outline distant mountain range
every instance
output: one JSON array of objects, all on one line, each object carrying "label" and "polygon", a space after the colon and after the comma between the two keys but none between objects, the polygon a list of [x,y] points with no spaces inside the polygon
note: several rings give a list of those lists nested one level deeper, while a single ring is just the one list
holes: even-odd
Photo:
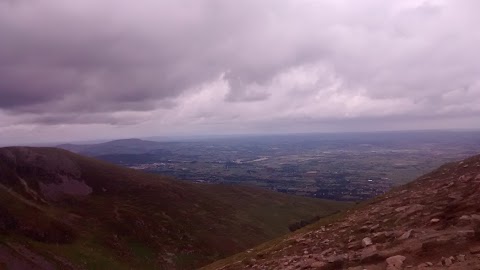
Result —
[{"label": "distant mountain range", "polygon": [[68,150],[73,152],[90,156],[97,156],[115,154],[140,154],[148,152],[157,148],[161,148],[166,142],[160,142],[137,139],[122,139],[120,140],[116,140],[103,143],[93,144],[65,144],[59,145],[56,147]]},{"label": "distant mountain range", "polygon": [[[349,204],[286,195],[261,189],[236,185],[216,185],[188,183],[121,167],[59,149],[48,148],[9,147],[0,149],[0,269],[192,269],[251,247],[288,232],[288,226],[301,220],[327,216],[346,208]],[[95,153],[87,146],[63,145],[75,151],[92,154],[107,153],[112,149],[119,152],[144,150],[155,146],[155,142],[136,140],[121,140],[95,146]]]}]

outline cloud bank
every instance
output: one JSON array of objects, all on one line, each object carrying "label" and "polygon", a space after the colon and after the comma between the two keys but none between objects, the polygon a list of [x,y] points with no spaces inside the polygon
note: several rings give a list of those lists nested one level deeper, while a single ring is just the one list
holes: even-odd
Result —
[{"label": "cloud bank", "polygon": [[148,135],[179,132],[183,133],[252,132],[301,130],[314,131],[373,129],[420,129],[430,122],[432,128],[466,127],[478,128],[480,112],[480,61],[476,60],[480,34],[476,29],[480,22],[476,13],[480,8],[479,1],[417,1],[275,0],[257,1],[193,0],[144,0],[140,1],[112,0],[94,1],[26,0],[0,1],[0,138],[13,138],[28,131],[56,140],[56,131],[67,129],[77,131],[72,136],[82,138],[93,130],[112,137],[120,130],[127,135]]}]

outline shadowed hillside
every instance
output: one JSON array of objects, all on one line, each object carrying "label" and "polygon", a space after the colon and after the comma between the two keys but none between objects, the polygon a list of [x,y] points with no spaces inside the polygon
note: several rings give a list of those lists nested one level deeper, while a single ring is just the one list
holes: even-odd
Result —
[{"label": "shadowed hillside", "polygon": [[325,216],[345,208],[346,204],[291,196],[250,187],[223,185],[207,185],[187,183],[116,166],[55,148],[37,148],[14,147],[0,149],[0,265],[10,269],[170,269],[190,269],[240,251],[288,232],[288,225],[317,215]]}]

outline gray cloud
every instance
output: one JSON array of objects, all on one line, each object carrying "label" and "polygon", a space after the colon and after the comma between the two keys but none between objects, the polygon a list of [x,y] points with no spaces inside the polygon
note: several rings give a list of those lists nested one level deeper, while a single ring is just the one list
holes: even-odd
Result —
[{"label": "gray cloud", "polygon": [[358,3],[353,1],[273,0],[262,1],[186,0],[145,0],[134,3],[124,0],[93,1],[24,0],[0,2],[0,112],[19,124],[40,125],[101,123],[111,125],[147,123],[189,125],[195,123],[205,124],[226,121],[244,123],[260,121],[274,123],[276,119],[304,119],[319,120],[363,119],[367,121],[397,117],[408,119],[423,117],[471,117],[479,114],[476,104],[480,102],[479,61],[475,61],[480,35],[475,29],[480,21],[475,13],[480,6],[477,0],[453,1],[391,1],[369,0]]}]

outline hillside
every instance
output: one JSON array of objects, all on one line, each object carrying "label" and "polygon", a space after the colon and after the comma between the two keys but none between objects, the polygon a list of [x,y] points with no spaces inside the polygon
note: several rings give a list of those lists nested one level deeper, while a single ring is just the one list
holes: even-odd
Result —
[{"label": "hillside", "polygon": [[397,188],[386,194],[343,213],[330,217],[297,232],[267,243],[245,252],[207,266],[204,270],[219,269],[331,269],[367,270],[430,269],[480,269],[480,156],[476,156],[463,161],[447,164],[430,173],[423,176],[407,185]]},{"label": "hillside", "polygon": [[188,183],[120,167],[55,148],[40,148],[13,147],[0,149],[0,269],[191,269],[243,250],[288,232],[288,224],[315,216],[325,216],[345,208],[348,204],[291,196],[249,187],[225,185],[209,185]]}]

